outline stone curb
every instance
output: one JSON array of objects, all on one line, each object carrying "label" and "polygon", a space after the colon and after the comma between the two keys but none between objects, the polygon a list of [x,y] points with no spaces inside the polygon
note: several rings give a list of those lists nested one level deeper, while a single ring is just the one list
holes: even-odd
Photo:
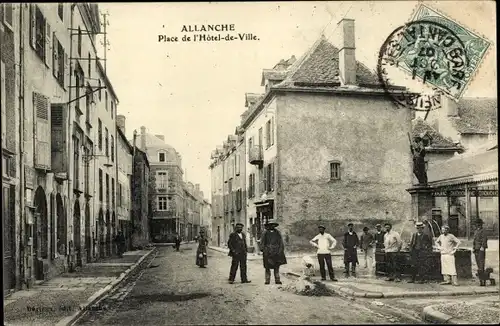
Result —
[{"label": "stone curb", "polygon": [[464,320],[459,318],[457,318],[441,312],[435,309],[434,310],[435,305],[431,305],[424,308],[422,312],[422,319],[429,322],[433,323],[448,324],[470,324],[470,322]]},{"label": "stone curb", "polygon": [[[152,246],[156,246],[160,247],[167,246],[172,246],[176,243],[152,243]],[[196,242],[194,241],[185,241],[180,243],[182,244],[180,245],[185,244],[191,244]]]},{"label": "stone curb", "polygon": [[[120,284],[125,278],[128,275],[133,271],[148,257],[157,250],[154,248],[140,258],[136,263],[120,274],[120,276],[105,287],[95,293],[88,299],[86,303],[80,306],[86,308],[91,306],[95,304],[99,301],[114,288]],[[81,309],[77,311],[77,312],[70,316],[66,317],[58,322],[55,326],[67,326],[71,325],[81,317],[86,311],[85,309]]]},{"label": "stone curb", "polygon": [[[450,296],[467,295],[488,294],[492,294],[499,293],[499,289],[486,289],[467,291],[455,291],[457,292],[449,291],[410,291],[398,293],[388,292],[384,293],[380,292],[354,291],[348,288],[342,286],[329,283],[325,283],[326,286],[329,287],[335,291],[351,296],[363,298],[407,298],[437,296]],[[301,275],[295,272],[289,271],[284,271],[283,274],[292,276],[297,277],[301,277]]]}]

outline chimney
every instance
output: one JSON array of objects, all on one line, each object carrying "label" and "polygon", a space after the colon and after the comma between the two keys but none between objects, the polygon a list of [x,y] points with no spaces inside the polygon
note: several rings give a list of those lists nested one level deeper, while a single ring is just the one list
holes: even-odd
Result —
[{"label": "chimney", "polygon": [[165,136],[163,135],[155,135],[157,138],[165,142]]},{"label": "chimney", "polygon": [[146,127],[142,126],[141,127],[141,141],[140,145],[142,150],[146,150]]},{"label": "chimney", "polygon": [[197,184],[195,186],[196,191],[199,192],[200,190],[200,186],[201,185]]},{"label": "chimney", "polygon": [[444,113],[449,117],[456,117],[459,115],[458,112],[458,106],[457,102],[443,94],[441,94],[440,99],[442,108]]},{"label": "chimney", "polygon": [[355,46],[355,29],[354,20],[345,18],[339,22],[341,29],[341,47],[339,53],[339,67],[341,80],[344,85],[356,85],[356,69]]},{"label": "chimney", "polygon": [[126,117],[123,115],[117,115],[116,118],[116,123],[118,128],[120,128],[124,135],[125,133]]}]

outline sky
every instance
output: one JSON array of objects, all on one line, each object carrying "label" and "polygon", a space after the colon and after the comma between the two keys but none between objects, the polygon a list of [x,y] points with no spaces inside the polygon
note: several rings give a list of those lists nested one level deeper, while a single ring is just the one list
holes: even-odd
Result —
[{"label": "sky", "polygon": [[[107,37],[109,42],[107,54],[107,73],[119,98],[118,113],[126,116],[126,135],[131,140],[133,131],[145,126],[149,133],[165,135],[165,141],[181,154],[187,180],[199,184],[206,198],[210,200],[210,153],[234,132],[243,112],[246,92],[264,93],[260,85],[262,69],[270,69],[279,61],[294,55],[298,58],[323,34],[334,44],[338,44],[339,36],[338,22],[344,17],[355,19],[356,47],[356,59],[375,70],[378,50],[391,32],[409,20],[418,3],[413,1],[339,2],[290,2],[176,3],[99,3],[100,11],[108,13]],[[437,9],[492,42],[492,46],[464,97],[496,97],[496,38],[495,3],[491,1],[441,1],[425,3]],[[260,39],[255,41],[215,42],[158,42],[158,34],[181,38],[183,25],[198,25],[202,24],[234,24],[236,33],[252,33]]]}]

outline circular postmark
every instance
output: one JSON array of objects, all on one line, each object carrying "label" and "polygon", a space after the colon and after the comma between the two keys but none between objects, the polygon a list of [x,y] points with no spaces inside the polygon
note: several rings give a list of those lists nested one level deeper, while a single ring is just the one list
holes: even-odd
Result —
[{"label": "circular postmark", "polygon": [[[377,66],[377,76],[385,92],[397,106],[418,111],[427,111],[441,108],[441,95],[444,94],[448,97],[458,99],[458,95],[470,77],[468,71],[469,61],[464,43],[452,30],[445,25],[434,21],[419,20],[408,23],[395,29],[385,41],[379,51]],[[391,80],[397,80],[393,84]]]}]

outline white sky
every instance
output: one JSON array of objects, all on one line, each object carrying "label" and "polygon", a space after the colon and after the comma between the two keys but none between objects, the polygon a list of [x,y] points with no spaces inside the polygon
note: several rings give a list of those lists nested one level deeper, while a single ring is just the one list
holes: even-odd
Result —
[{"label": "white sky", "polygon": [[[107,68],[109,76],[120,101],[117,111],[127,117],[126,132],[130,139],[134,130],[146,125],[149,133],[165,135],[166,141],[181,153],[188,180],[200,184],[206,198],[210,199],[210,152],[223,142],[240,122],[240,115],[244,110],[244,92],[263,92],[260,85],[262,68],[271,68],[281,59],[287,59],[293,54],[298,58],[317,40],[326,24],[325,34],[335,44],[338,38],[337,22],[345,16],[356,20],[356,58],[374,70],[379,48],[392,31],[409,20],[418,2],[410,1],[343,2],[311,2],[241,3],[143,3],[99,4],[100,10],[109,12],[108,40],[109,44]],[[442,1],[426,2],[491,41],[496,40],[495,2],[490,1]],[[236,32],[256,34],[260,41],[181,43],[158,43],[158,34],[182,37],[181,26],[196,24],[235,24]],[[496,45],[494,43],[475,78],[464,96],[496,97]]]}]

